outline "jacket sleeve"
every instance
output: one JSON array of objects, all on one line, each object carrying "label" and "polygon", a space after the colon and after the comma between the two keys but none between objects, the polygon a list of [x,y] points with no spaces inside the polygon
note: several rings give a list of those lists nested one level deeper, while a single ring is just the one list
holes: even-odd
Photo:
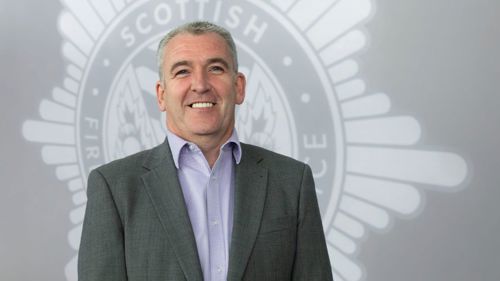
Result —
[{"label": "jacket sleeve", "polygon": [[87,191],[88,198],[84,220],[78,260],[78,277],[80,281],[119,281],[127,280],[124,252],[124,247],[123,226],[109,186],[103,175],[98,170],[93,170],[89,176]]},{"label": "jacket sleeve", "polygon": [[299,203],[299,209],[297,233],[296,251],[292,276],[292,280],[314,281],[333,280],[330,262],[325,240],[323,228],[316,196],[314,182],[311,170],[309,166],[305,164],[301,185]]}]

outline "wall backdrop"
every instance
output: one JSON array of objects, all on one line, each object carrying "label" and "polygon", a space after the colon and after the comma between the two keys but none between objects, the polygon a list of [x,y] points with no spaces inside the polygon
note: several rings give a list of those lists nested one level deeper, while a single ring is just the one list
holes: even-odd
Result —
[{"label": "wall backdrop", "polygon": [[500,4],[496,1],[441,0],[437,1],[325,0],[224,1],[220,0],[130,1],[120,0],[2,1],[0,7],[1,170],[0,211],[0,280],[76,280],[77,254],[86,201],[85,186],[87,175],[93,167],[160,143],[165,137],[164,118],[156,108],[154,85],[156,79],[155,50],[160,37],[173,27],[187,21],[202,19],[218,23],[231,31],[237,42],[242,70],[248,77],[247,98],[237,113],[237,130],[243,141],[260,145],[309,163],[313,169],[334,276],[336,281],[494,280],[500,280],[500,244],[496,238],[500,230],[499,150],[500,138],[500,54]]}]

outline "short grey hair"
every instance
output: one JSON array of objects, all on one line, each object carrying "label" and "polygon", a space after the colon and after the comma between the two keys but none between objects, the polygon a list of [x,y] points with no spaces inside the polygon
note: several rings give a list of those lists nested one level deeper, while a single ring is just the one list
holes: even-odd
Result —
[{"label": "short grey hair", "polygon": [[224,28],[213,23],[205,21],[196,21],[194,22],[190,22],[173,29],[164,36],[160,42],[158,47],[156,56],[160,81],[163,81],[164,77],[163,69],[164,57],[164,49],[167,44],[176,36],[180,34],[185,34],[200,35],[210,33],[215,33],[219,35],[223,38],[227,45],[230,51],[232,58],[234,67],[234,71],[237,72],[238,68],[237,50],[233,39],[230,33]]}]

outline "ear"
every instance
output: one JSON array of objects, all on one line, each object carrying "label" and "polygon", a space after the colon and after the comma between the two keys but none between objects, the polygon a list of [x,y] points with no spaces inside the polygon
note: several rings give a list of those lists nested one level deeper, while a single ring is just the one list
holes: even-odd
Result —
[{"label": "ear", "polygon": [[239,71],[236,75],[235,88],[236,86],[236,94],[235,103],[238,104],[238,105],[243,103],[245,96],[246,82],[246,78],[244,74],[240,72]]},{"label": "ear", "polygon": [[157,100],[160,111],[165,112],[163,111],[167,111],[166,110],[165,91],[163,85],[164,84],[160,81],[157,81],[156,84],[156,90]]}]

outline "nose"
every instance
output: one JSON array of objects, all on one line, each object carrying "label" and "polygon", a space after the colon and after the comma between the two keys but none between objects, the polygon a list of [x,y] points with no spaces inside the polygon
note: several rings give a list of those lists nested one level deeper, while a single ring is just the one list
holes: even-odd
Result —
[{"label": "nose", "polygon": [[210,85],[208,81],[207,73],[203,71],[199,70],[193,72],[192,76],[191,85],[191,91],[201,94],[206,92],[210,90]]}]

